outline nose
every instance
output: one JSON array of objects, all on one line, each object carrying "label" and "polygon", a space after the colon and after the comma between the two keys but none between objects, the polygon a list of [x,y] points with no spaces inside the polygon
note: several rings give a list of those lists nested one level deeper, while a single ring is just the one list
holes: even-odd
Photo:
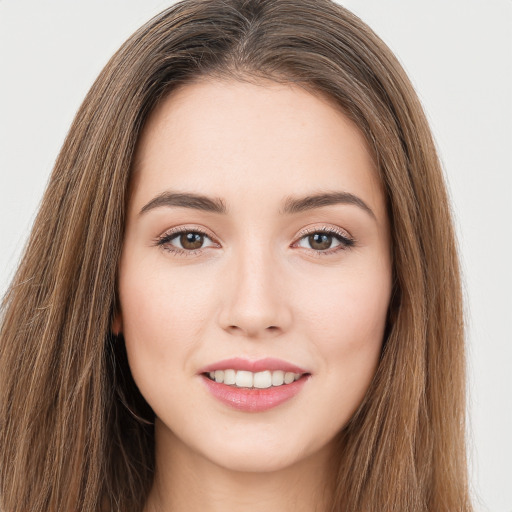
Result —
[{"label": "nose", "polygon": [[292,319],[291,309],[286,284],[286,280],[275,258],[267,248],[253,249],[256,244],[252,244],[252,251],[248,248],[234,257],[223,281],[225,285],[219,317],[219,322],[222,328],[230,334],[254,338],[265,338],[277,336],[289,329]]}]

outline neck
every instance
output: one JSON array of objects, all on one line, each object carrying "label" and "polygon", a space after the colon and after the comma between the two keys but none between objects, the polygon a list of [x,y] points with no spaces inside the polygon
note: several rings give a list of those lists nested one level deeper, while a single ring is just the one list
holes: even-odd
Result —
[{"label": "neck", "polygon": [[168,431],[162,434],[157,427],[156,444],[156,467],[154,483],[147,502],[144,512],[219,512],[227,510],[242,510],[246,512],[261,512],[261,510],[278,510],[282,512],[327,512],[330,499],[329,458],[330,446],[321,452],[286,467],[269,471],[259,471],[255,472],[239,471],[224,467],[193,451]]}]

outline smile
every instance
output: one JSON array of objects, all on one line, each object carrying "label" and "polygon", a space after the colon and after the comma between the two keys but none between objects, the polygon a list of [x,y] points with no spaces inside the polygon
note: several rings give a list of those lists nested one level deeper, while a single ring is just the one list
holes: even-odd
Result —
[{"label": "smile", "polygon": [[256,360],[250,360],[243,358],[232,358],[217,362],[202,368],[199,373],[206,388],[210,395],[229,408],[244,412],[263,412],[277,407],[289,401],[300,393],[312,376],[309,371],[281,359],[267,358]]},{"label": "smile", "polygon": [[274,371],[266,370],[258,372],[254,372],[243,370],[225,369],[227,370],[219,370],[208,372],[208,378],[218,383],[239,388],[245,388],[266,389],[272,387],[277,387],[291,384],[301,378],[303,374],[291,372],[286,372],[282,370],[276,370]]}]

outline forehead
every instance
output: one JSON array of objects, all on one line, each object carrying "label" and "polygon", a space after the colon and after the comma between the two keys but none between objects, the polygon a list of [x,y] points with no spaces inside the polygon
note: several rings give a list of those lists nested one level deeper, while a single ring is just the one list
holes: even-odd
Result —
[{"label": "forehead", "polygon": [[283,196],[303,195],[316,191],[341,190],[363,196],[378,209],[383,201],[381,188],[372,157],[365,139],[358,128],[328,99],[292,84],[280,84],[269,81],[253,83],[204,79],[178,88],[163,99],[151,114],[141,134],[135,157],[133,182],[135,195],[134,200],[141,205],[143,201],[168,189],[188,191],[224,197],[230,202],[240,201],[253,195],[277,203]]}]

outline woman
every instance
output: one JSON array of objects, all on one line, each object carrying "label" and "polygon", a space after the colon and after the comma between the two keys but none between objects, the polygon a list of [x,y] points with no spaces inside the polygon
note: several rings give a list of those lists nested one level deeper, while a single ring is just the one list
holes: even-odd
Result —
[{"label": "woman", "polygon": [[58,159],[24,256],[4,303],[0,350],[1,408],[0,509],[5,510],[190,510],[219,508],[339,511],[416,511],[471,510],[467,488],[464,437],[464,354],[460,284],[452,225],[440,167],[425,116],[405,74],[389,50],[360,20],[330,1],[185,0],[157,16],[127,41],[99,76],[78,113]]}]

